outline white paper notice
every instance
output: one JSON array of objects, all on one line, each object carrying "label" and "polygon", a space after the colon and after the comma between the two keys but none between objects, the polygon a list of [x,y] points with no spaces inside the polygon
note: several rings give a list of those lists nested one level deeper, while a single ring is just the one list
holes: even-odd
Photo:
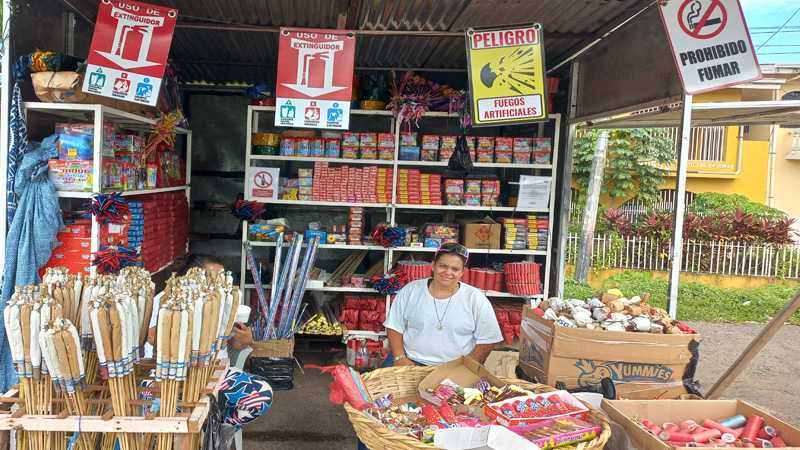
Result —
[{"label": "white paper notice", "polygon": [[540,450],[540,447],[502,426],[493,425],[479,428],[449,428],[436,430],[434,437],[434,447],[450,450],[500,450],[504,449],[525,450]]},{"label": "white paper notice", "polygon": [[537,176],[521,175],[519,183],[520,188],[518,197],[517,206],[523,208],[547,208],[549,203],[552,177],[547,177]]}]

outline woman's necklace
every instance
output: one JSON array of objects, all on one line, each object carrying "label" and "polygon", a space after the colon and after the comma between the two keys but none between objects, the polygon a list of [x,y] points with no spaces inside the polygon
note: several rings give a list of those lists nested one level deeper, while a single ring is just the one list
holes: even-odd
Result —
[{"label": "woman's necklace", "polygon": [[435,328],[439,331],[443,331],[445,328],[443,324],[443,321],[449,308],[450,303],[454,295],[457,290],[457,286],[453,291],[448,299],[446,307],[441,317],[439,317],[436,297],[431,294],[434,299],[434,305],[436,316],[437,316],[438,324]]}]

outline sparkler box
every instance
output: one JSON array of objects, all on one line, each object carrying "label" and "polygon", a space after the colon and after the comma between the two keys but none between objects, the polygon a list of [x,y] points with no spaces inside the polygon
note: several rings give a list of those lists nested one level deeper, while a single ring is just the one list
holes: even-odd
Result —
[{"label": "sparkler box", "polygon": [[274,340],[256,341],[252,342],[251,346],[253,350],[249,356],[250,358],[257,357],[289,357],[293,356],[295,343],[294,338],[281,340]]},{"label": "sparkler box", "polygon": [[553,386],[560,381],[565,383],[567,389],[599,386],[601,378],[608,377],[614,381],[619,397],[631,399],[675,398],[688,393],[683,381],[691,383],[694,376],[694,369],[699,353],[700,334],[689,335],[619,332],[597,329],[593,330],[556,325],[542,318],[526,305],[523,310],[521,329],[522,346],[519,359],[519,365],[523,372],[541,383]]},{"label": "sparkler box", "polygon": [[749,404],[738,399],[730,400],[619,400],[610,401],[603,399],[602,404],[602,410],[608,415],[610,419],[623,427],[630,438],[632,446],[639,450],[665,450],[675,448],[666,444],[630,418],[634,416],[640,421],[647,420],[660,424],[667,422],[681,423],[686,420],[693,420],[700,424],[705,419],[715,420],[736,415],[743,415],[747,417],[754,415],[764,418],[762,426],[770,426],[781,432],[780,436],[786,444],[787,448],[800,448],[800,430]]},{"label": "sparkler box", "polygon": [[448,378],[458,385],[466,387],[474,387],[480,380],[482,376],[486,378],[490,385],[499,388],[503,387],[507,385],[494,375],[485,367],[469,356],[463,356],[452,361],[446,363],[438,367],[421,381],[418,388],[420,396],[433,404],[439,404],[439,400],[426,390],[430,389],[434,389],[444,380]]}]

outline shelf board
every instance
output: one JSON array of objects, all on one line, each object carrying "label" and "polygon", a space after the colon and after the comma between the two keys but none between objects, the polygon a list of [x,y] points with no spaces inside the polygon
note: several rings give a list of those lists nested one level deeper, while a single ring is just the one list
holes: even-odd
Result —
[{"label": "shelf board", "polygon": [[[535,169],[552,170],[552,164],[524,164],[502,163],[477,163],[473,163],[475,169],[484,168],[511,168],[531,170]],[[396,165],[406,167],[447,167],[448,163],[447,161],[410,161],[398,160]]]},{"label": "shelf board", "polygon": [[377,333],[371,331],[353,330],[348,330],[345,334],[347,341],[351,338],[359,339],[364,338],[375,340],[379,338],[385,337],[388,335],[385,331]]},{"label": "shelf board", "polygon": [[250,160],[261,160],[276,161],[280,162],[287,161],[324,162],[348,164],[358,164],[381,165],[394,165],[394,160],[372,160],[356,159],[334,158],[319,157],[285,156],[263,155],[250,155]]},{"label": "shelf board", "polygon": [[[449,162],[436,161],[371,160],[317,157],[288,156],[268,155],[250,155],[250,160],[262,160],[283,162],[288,161],[311,162],[325,162],[347,164],[382,165],[394,165],[396,161],[398,166],[407,167],[446,167]],[[543,170],[552,170],[552,165],[548,164],[523,164],[501,163],[474,163],[474,168],[510,168],[532,170],[540,169]]]},{"label": "shelf board", "polygon": [[527,295],[521,295],[513,294],[505,292],[500,292],[488,290],[480,290],[486,297],[501,298],[519,298],[523,299],[528,298],[543,298],[543,294]]},{"label": "shelf board", "polygon": [[[306,291],[334,292],[341,292],[364,293],[373,293],[379,295],[381,295],[372,288],[341,287],[328,286],[321,288],[315,288],[307,287]],[[251,283],[247,283],[244,285],[245,289],[255,289],[255,284]],[[269,288],[272,286],[269,284],[263,284],[263,287]]]},{"label": "shelf board", "polygon": [[[29,110],[34,110],[74,120],[85,122],[88,120],[85,113],[88,112],[96,113],[102,111],[104,117],[108,118],[117,125],[124,129],[149,132],[151,127],[157,123],[156,119],[140,116],[129,112],[121,111],[107,106],[96,104],[64,103],[24,102],[24,109]],[[179,134],[187,134],[192,132],[183,128],[175,128]]]},{"label": "shelf board", "polygon": [[344,207],[386,208],[392,205],[389,204],[379,203],[358,203],[336,202],[307,201],[291,200],[261,200],[261,202],[269,204],[293,206],[321,206]]},{"label": "shelf board", "polygon": [[549,212],[549,208],[525,208],[502,206],[465,206],[443,205],[402,204],[395,204],[396,209],[419,210],[463,210],[474,211],[497,212]]},{"label": "shelf board", "polygon": [[[130,196],[152,194],[179,191],[188,189],[190,186],[185,185],[181,186],[178,186],[152,189],[121,191],[117,189],[104,190],[102,193],[121,192],[122,196]],[[90,197],[95,194],[90,191],[80,191],[60,190],[56,190],[57,196],[63,198],[74,198],[85,199]]]},{"label": "shelf board", "polygon": [[[360,250],[364,250],[383,251],[388,249],[381,246],[365,245],[356,245],[334,244],[320,244],[319,247],[321,249],[333,249]],[[258,241],[247,241],[253,246],[272,247],[276,246],[276,242]],[[283,246],[288,247],[290,243],[284,243]],[[307,244],[303,243],[303,247],[306,247]]]},{"label": "shelf board", "polygon": [[[546,251],[542,250],[517,250],[495,249],[472,249],[468,249],[470,254],[481,254],[504,255],[546,255]],[[398,247],[394,248],[395,251],[412,252],[435,252],[438,248],[430,247],[417,247],[405,246],[403,247]]]},{"label": "shelf board", "polygon": [[[353,115],[370,116],[383,116],[392,117],[394,114],[392,110],[373,110],[351,109],[349,113]],[[275,106],[250,106],[254,112],[275,112],[276,108]]]}]

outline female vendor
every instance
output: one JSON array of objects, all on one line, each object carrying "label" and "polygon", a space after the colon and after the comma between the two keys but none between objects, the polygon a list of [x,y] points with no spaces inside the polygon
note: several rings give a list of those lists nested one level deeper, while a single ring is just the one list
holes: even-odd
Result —
[{"label": "female vendor", "polygon": [[437,249],[432,264],[433,278],[413,281],[400,290],[392,304],[384,324],[386,328],[391,349],[383,366],[402,365],[438,365],[468,355],[482,364],[496,345],[502,340],[500,328],[490,302],[482,292],[472,286],[460,283],[469,255],[465,247],[457,243],[444,243]]},{"label": "female vendor", "polygon": [[[242,371],[231,366],[220,386],[220,400],[224,402],[225,407],[224,420],[238,429],[259,417],[271,407],[273,394],[270,385],[260,377]],[[195,267],[217,272],[224,269],[222,262],[217,256],[205,254],[197,254],[189,252],[178,256],[164,269],[168,273],[175,273],[179,276],[185,276],[190,269]],[[239,352],[249,346],[253,341],[251,329],[241,322],[237,322],[232,329],[232,335],[228,342],[228,349],[220,349],[219,358],[228,358],[232,361],[236,361]],[[158,310],[154,306],[148,336],[148,341],[145,345],[145,357],[152,357],[156,333]],[[154,299],[154,305],[158,305],[164,293],[160,292]]]}]

